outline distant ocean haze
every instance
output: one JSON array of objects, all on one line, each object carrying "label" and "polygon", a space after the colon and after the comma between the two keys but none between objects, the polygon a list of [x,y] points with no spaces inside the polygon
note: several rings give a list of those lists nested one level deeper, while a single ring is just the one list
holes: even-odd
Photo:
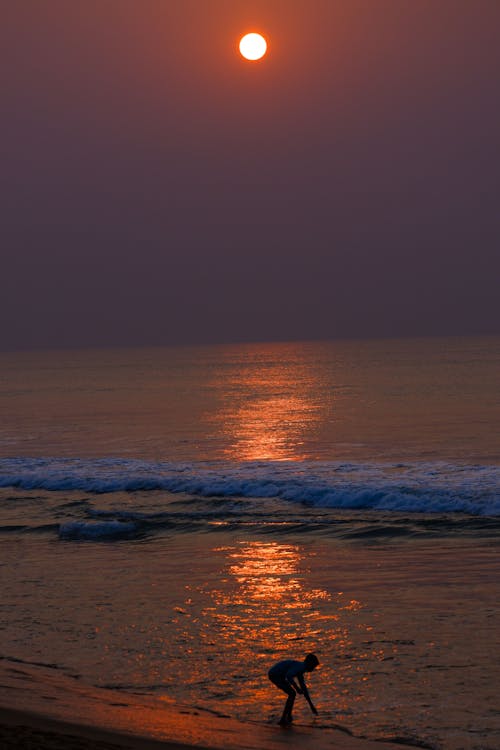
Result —
[{"label": "distant ocean haze", "polygon": [[22,352],[0,355],[0,456],[99,458],[120,457],[166,461],[376,461],[444,461],[472,463],[496,463],[500,456],[500,406],[498,396],[500,364],[500,337],[423,339],[276,344],[253,344],[215,347]]}]

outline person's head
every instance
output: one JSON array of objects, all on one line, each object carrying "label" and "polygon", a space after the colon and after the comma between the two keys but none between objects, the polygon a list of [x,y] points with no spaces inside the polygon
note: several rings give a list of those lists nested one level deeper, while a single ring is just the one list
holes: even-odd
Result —
[{"label": "person's head", "polygon": [[316,655],[311,653],[306,656],[304,662],[306,670],[306,671],[310,672],[314,670],[318,665],[319,661]]}]

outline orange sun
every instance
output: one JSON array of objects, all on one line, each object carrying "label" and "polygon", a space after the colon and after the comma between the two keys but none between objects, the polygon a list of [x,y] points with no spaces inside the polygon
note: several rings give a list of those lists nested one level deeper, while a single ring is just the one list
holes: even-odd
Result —
[{"label": "orange sun", "polygon": [[267,48],[267,43],[265,39],[261,34],[255,33],[248,33],[241,38],[239,45],[239,49],[242,56],[249,61],[255,61],[261,59],[266,54]]}]

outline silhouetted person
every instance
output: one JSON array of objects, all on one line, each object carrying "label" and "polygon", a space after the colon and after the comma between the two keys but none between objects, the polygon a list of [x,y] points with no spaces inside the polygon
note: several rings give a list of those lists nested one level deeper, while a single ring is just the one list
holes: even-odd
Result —
[{"label": "silhouetted person", "polygon": [[319,663],[318,658],[313,654],[308,654],[304,661],[286,660],[281,661],[274,665],[269,671],[268,675],[271,682],[286,693],[288,697],[279,724],[286,725],[292,722],[292,711],[295,699],[297,693],[303,694],[314,714],[318,713],[310,698],[309,693],[304,680],[304,672],[312,672]]}]

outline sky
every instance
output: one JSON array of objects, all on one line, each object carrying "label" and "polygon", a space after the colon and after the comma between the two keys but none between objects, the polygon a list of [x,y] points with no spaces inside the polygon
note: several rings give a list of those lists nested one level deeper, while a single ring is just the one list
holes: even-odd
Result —
[{"label": "sky", "polygon": [[[0,348],[151,345],[365,337],[490,334],[500,332],[500,2],[496,0],[77,0],[18,0],[2,4],[0,30],[0,243],[2,278],[0,301]],[[264,33],[270,48],[261,62],[245,63],[237,51],[240,36],[249,30]]]}]

